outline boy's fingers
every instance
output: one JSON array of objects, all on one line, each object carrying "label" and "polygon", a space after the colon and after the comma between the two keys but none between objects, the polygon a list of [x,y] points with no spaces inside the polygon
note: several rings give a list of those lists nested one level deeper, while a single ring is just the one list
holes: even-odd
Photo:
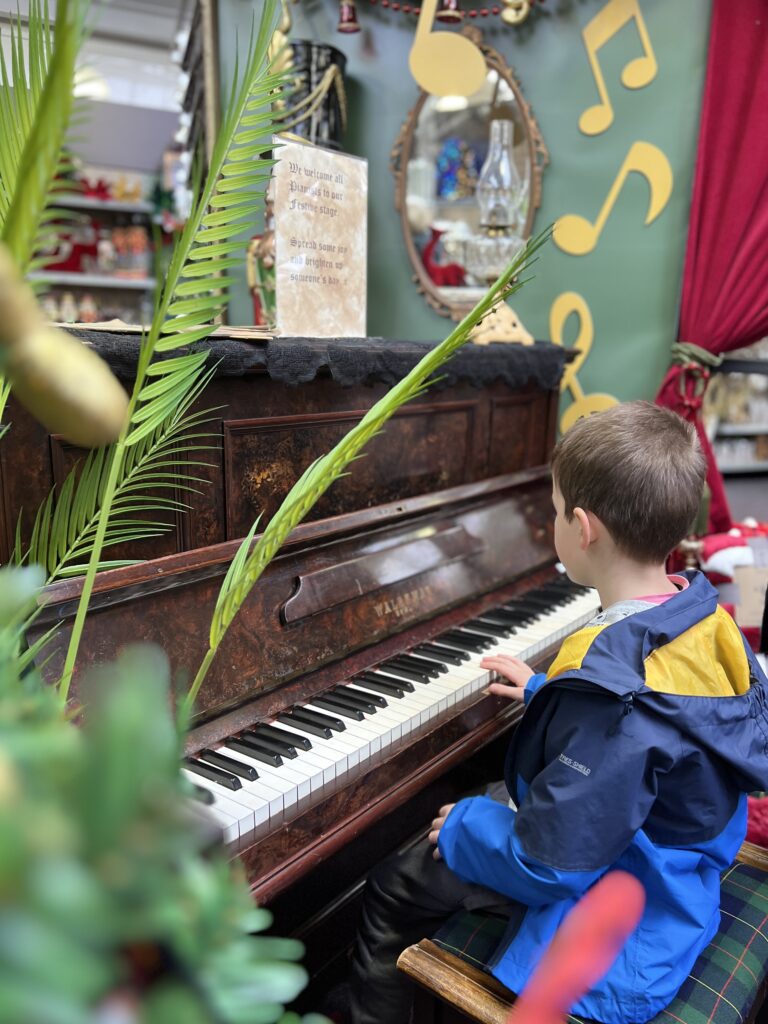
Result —
[{"label": "boy's fingers", "polygon": [[518,678],[522,680],[527,678],[532,674],[532,670],[523,662],[518,659],[502,655],[493,655],[481,659],[480,666],[484,668],[492,669],[506,676]]},{"label": "boy's fingers", "polygon": [[524,687],[518,686],[509,686],[498,682],[494,682],[488,687],[488,691],[492,694],[520,701],[524,701]]}]

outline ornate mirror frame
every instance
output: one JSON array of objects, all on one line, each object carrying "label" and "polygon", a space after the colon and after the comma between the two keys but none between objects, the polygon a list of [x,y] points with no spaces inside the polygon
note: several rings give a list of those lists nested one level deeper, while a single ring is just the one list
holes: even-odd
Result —
[{"label": "ornate mirror frame", "polygon": [[[429,277],[415,244],[407,216],[406,194],[408,161],[412,152],[418,120],[429,94],[422,90],[401,128],[390,155],[390,167],[395,179],[395,207],[399,214],[409,260],[414,271],[413,280],[428,303],[439,314],[459,321],[472,307],[473,303],[450,303],[440,293],[440,288]],[[481,50],[489,70],[495,70],[511,88],[520,112],[526,124],[531,175],[529,208],[524,230],[524,238],[530,237],[536,210],[540,207],[543,171],[549,160],[549,154],[538,126],[513,71],[498,51],[483,42],[480,30],[472,26],[467,26],[461,30]]]}]

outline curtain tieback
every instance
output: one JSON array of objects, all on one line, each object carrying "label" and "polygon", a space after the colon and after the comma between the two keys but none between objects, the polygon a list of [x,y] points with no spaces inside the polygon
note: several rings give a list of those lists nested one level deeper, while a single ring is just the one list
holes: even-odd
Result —
[{"label": "curtain tieback", "polygon": [[692,343],[674,342],[671,349],[672,364],[681,367],[678,378],[681,402],[687,407],[696,411],[701,407],[703,398],[712,370],[720,366],[724,357]]}]

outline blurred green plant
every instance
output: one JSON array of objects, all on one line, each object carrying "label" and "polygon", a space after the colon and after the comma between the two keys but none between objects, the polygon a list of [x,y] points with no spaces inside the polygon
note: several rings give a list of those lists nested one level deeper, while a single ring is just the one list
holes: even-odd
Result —
[{"label": "blurred green plant", "polygon": [[240,865],[228,863],[218,841],[218,830],[179,773],[183,737],[170,711],[168,664],[157,648],[137,647],[126,651],[115,664],[98,669],[85,683],[90,713],[77,730],[63,718],[56,694],[33,672],[19,672],[20,626],[44,577],[39,568],[0,569],[0,1019],[6,1024],[93,1024],[114,1019],[129,1024],[267,1024],[299,1021],[282,1009],[306,984],[299,942],[258,935],[270,924],[271,914],[254,906]]}]

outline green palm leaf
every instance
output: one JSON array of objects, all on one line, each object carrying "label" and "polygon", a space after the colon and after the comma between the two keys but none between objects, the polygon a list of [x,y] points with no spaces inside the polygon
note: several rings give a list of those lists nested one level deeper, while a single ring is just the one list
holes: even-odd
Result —
[{"label": "green palm leaf", "polygon": [[229,279],[222,277],[222,258],[245,249],[241,241],[220,241],[250,227],[253,205],[259,199],[254,190],[266,182],[271,162],[254,156],[255,148],[271,150],[274,125],[270,104],[275,89],[282,86],[285,78],[271,74],[268,51],[277,12],[276,0],[264,0],[258,32],[252,38],[242,77],[237,71],[204,182],[198,169],[193,176],[193,193],[197,198],[173,253],[165,281],[156,302],[152,323],[141,343],[135,384],[129,404],[129,424],[116,443],[100,502],[100,509],[83,586],[59,688],[62,702],[66,701],[95,576],[108,530],[108,524],[129,451],[153,438],[163,422],[197,385],[203,372],[204,353],[187,352],[168,360],[155,361],[156,353],[176,351],[208,337],[227,301]]},{"label": "green palm leaf", "polygon": [[[133,540],[146,540],[174,529],[174,524],[145,516],[152,512],[184,512],[188,507],[175,493],[196,490],[191,483],[204,481],[190,474],[191,467],[209,465],[205,462],[190,460],[189,455],[218,447],[210,442],[218,434],[200,429],[210,421],[213,408],[194,412],[192,406],[213,376],[213,369],[197,377],[196,383],[154,431],[128,450],[102,542],[104,547]],[[97,532],[105,489],[115,455],[115,448],[91,450],[81,469],[76,466],[67,477],[57,497],[52,490],[35,517],[30,543],[26,550],[22,548],[20,523],[16,535],[15,562],[39,564],[45,568],[48,582],[84,572]],[[98,571],[133,563],[129,560],[99,560]],[[158,490],[170,492],[162,495],[152,494]]]},{"label": "green palm leaf", "polygon": [[29,44],[25,61],[19,22],[11,35],[12,61],[12,83],[5,64],[0,65],[0,112],[4,129],[0,149],[2,238],[23,272],[32,258],[40,224],[61,159],[63,142],[70,122],[75,64],[83,32],[88,0],[58,0],[52,45],[46,4],[42,8],[39,0],[33,0],[30,6]]},{"label": "green palm leaf", "polygon": [[20,18],[15,24],[11,19],[8,31],[11,57],[10,71],[0,47],[0,122],[4,126],[0,140],[0,232],[3,231],[19,178],[20,163],[41,98],[52,47],[52,40],[47,3],[41,8],[40,0],[33,0],[29,7],[28,28],[29,47],[26,59],[23,45]]},{"label": "green palm leaf", "polygon": [[181,720],[189,720],[197,694],[225,634],[254,585],[293,529],[299,524],[334,481],[344,474],[348,466],[361,455],[365,445],[382,430],[389,418],[404,404],[419,396],[433,379],[433,375],[469,338],[471,331],[499,302],[520,288],[526,282],[515,279],[533,263],[533,255],[548,239],[551,233],[550,228],[538,237],[529,241],[523,251],[490,288],[486,295],[443,342],[430,351],[409,374],[373,406],[356,426],[327,454],[310,465],[293,487],[251,551],[255,525],[243,541],[221,587],[211,624],[208,650],[181,708]]}]

